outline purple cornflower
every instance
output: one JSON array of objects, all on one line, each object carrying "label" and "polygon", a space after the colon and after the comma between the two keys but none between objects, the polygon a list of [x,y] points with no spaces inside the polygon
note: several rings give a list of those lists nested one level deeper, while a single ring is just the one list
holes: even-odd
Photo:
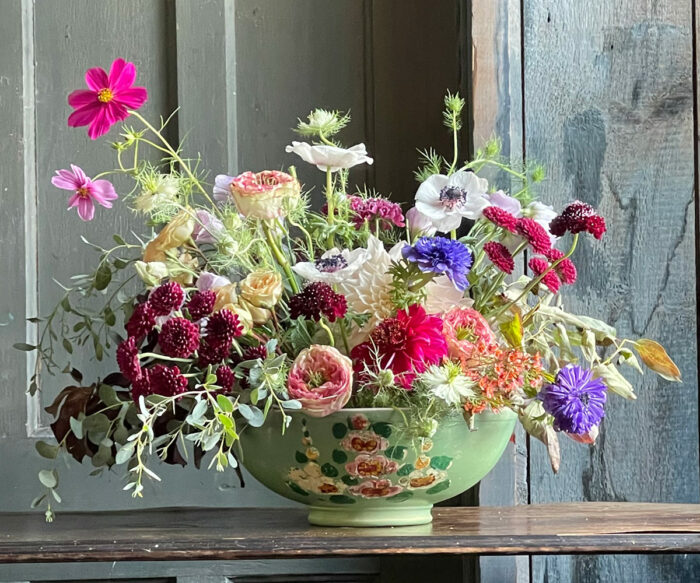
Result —
[{"label": "purple cornflower", "polygon": [[473,262],[472,252],[462,242],[442,237],[421,237],[415,241],[414,246],[405,246],[402,250],[402,255],[407,261],[416,265],[423,273],[434,273],[438,275],[446,275],[457,289],[462,292],[466,290],[469,284],[467,278]]},{"label": "purple cornflower", "polygon": [[573,364],[568,364],[558,372],[554,383],[545,387],[540,395],[545,410],[554,417],[554,426],[555,430],[579,435],[587,433],[593,427],[598,425],[604,416],[604,409],[607,387],[601,379],[592,377],[592,371]]}]

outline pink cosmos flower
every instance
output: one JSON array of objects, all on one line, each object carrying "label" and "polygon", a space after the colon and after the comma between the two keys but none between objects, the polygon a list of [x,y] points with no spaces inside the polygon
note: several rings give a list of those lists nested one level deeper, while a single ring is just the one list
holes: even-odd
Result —
[{"label": "pink cosmos flower", "polygon": [[347,403],[351,395],[353,377],[351,360],[332,347],[323,345],[313,345],[301,351],[295,360],[289,373],[287,385],[290,398],[298,400],[307,414],[314,417],[323,417],[339,410]]},{"label": "pink cosmos flower", "polygon": [[89,89],[73,91],[68,98],[68,104],[76,110],[68,117],[68,126],[75,127],[89,125],[88,132],[89,137],[94,140],[108,132],[113,125],[127,118],[129,114],[129,109],[135,110],[142,106],[147,98],[147,90],[142,87],[132,87],[136,77],[136,69],[133,63],[127,62],[120,58],[112,63],[109,74],[99,67],[89,69],[84,76]]},{"label": "pink cosmos flower", "polygon": [[446,339],[450,357],[459,359],[463,363],[468,362],[477,350],[479,344],[490,344],[495,342],[495,336],[484,317],[477,311],[471,308],[455,307],[443,316],[443,333]]},{"label": "pink cosmos flower", "polygon": [[69,199],[69,208],[78,207],[78,214],[83,221],[93,220],[96,202],[106,208],[112,208],[111,201],[118,198],[113,186],[108,180],[92,180],[88,178],[82,169],[75,165],[71,165],[71,170],[64,169],[56,171],[56,175],[51,180],[52,184],[58,188],[75,192]]}]

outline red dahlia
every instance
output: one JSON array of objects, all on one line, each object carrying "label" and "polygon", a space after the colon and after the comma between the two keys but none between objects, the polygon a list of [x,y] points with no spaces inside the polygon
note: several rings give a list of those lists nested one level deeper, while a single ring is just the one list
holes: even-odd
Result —
[{"label": "red dahlia", "polygon": [[[540,282],[550,289],[553,293],[557,293],[561,285],[561,282],[557,274],[554,270],[550,270]],[[545,272],[549,268],[549,264],[544,258],[535,257],[529,260],[528,265],[535,275],[538,276]]]},{"label": "red dahlia", "polygon": [[351,352],[355,372],[361,374],[368,368],[374,371],[389,369],[393,372],[398,383],[406,389],[410,389],[416,374],[425,371],[428,365],[437,364],[447,355],[448,347],[442,332],[443,322],[441,318],[427,314],[422,306],[415,304],[406,309],[398,311],[396,317],[383,320],[372,333],[368,341],[356,346]]},{"label": "red dahlia", "polygon": [[482,213],[485,218],[496,225],[509,231],[515,234],[518,220],[515,216],[499,207],[491,206],[484,209]]},{"label": "red dahlia", "polygon": [[148,303],[157,316],[164,316],[169,314],[174,310],[179,309],[184,299],[184,292],[181,286],[176,282],[170,282],[159,286],[152,291],[148,299]]},{"label": "red dahlia", "polygon": [[151,393],[166,396],[175,396],[186,392],[188,381],[180,372],[179,368],[176,366],[171,367],[159,364],[157,364],[148,370],[148,377]]},{"label": "red dahlia", "polygon": [[178,317],[173,317],[163,324],[158,339],[162,353],[167,356],[178,358],[188,358],[199,348],[199,331],[197,325],[188,320]]},{"label": "red dahlia", "polygon": [[210,290],[194,292],[186,306],[192,320],[198,320],[212,313],[216,300],[216,294]]},{"label": "red dahlia", "polygon": [[155,314],[151,307],[146,303],[136,305],[131,316],[125,325],[128,336],[134,337],[138,343],[152,330],[155,325]]},{"label": "red dahlia", "polygon": [[138,357],[138,350],[134,336],[130,336],[118,345],[116,352],[116,359],[121,373],[130,381],[138,380],[142,375],[142,371]]},{"label": "red dahlia", "polygon": [[530,218],[520,218],[517,223],[516,229],[519,235],[526,239],[528,243],[536,253],[545,254],[551,249],[551,242],[550,237],[546,230],[537,222]]},{"label": "red dahlia", "polygon": [[494,241],[492,241],[485,244],[483,248],[490,260],[498,269],[510,275],[514,269],[514,260],[511,253],[506,246],[501,243]]},{"label": "red dahlia", "polygon": [[291,318],[296,319],[303,316],[309,319],[319,321],[322,316],[327,317],[328,321],[333,322],[338,318],[344,317],[347,311],[347,305],[346,298],[342,295],[334,292],[329,284],[322,282],[314,282],[305,286],[303,290],[290,298],[289,302],[290,314]]},{"label": "red dahlia", "polygon": [[234,339],[243,333],[243,327],[241,326],[237,315],[227,309],[223,309],[209,316],[206,326],[206,340],[208,345],[213,346],[230,348]]},{"label": "red dahlia", "polygon": [[597,239],[601,239],[606,229],[604,218],[599,216],[591,205],[579,201],[575,201],[567,206],[560,215],[554,218],[550,224],[550,230],[555,236],[560,237],[564,235],[567,231],[574,234],[586,231],[590,233]]}]

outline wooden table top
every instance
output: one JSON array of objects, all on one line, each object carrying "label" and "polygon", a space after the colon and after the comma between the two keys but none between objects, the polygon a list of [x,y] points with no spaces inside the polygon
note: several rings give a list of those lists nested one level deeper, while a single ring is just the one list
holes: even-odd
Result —
[{"label": "wooden table top", "polygon": [[59,513],[54,523],[46,524],[41,513],[0,514],[0,563],[147,560],[216,560],[419,554],[569,554],[592,553],[700,553],[700,505],[682,504],[600,503],[569,503],[510,507],[483,507],[435,508],[433,524],[413,527],[347,528],[314,527],[307,524],[304,509],[197,509],[193,508],[94,513]]}]

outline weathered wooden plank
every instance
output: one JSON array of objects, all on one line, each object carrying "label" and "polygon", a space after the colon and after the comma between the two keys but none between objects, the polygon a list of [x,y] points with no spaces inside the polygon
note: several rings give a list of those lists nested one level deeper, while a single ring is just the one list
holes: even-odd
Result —
[{"label": "weathered wooden plank", "polygon": [[[60,523],[47,525],[40,514],[2,514],[3,531],[0,541],[0,563],[39,562],[233,559],[377,555],[560,553],[640,553],[700,553],[700,506],[685,504],[588,503],[509,507],[435,508],[433,524],[399,528],[341,528],[308,526],[304,511],[291,509],[284,513],[269,509],[187,509],[138,511],[96,514],[63,514]],[[85,520],[90,521],[91,529],[85,530]]]},{"label": "weathered wooden plank", "polygon": [[[365,140],[365,130],[364,3],[353,0],[338,0],[331,3],[320,0],[298,0],[281,3],[275,0],[237,0],[236,5],[236,52],[238,87],[237,92],[239,170],[280,169],[292,164],[298,168],[300,180],[309,188],[316,187],[311,197],[318,209],[321,199],[322,173],[284,150],[285,146],[298,137],[292,131],[299,117],[304,118],[315,107],[351,111],[354,121],[339,137],[347,145]],[[365,179],[365,168],[359,168],[351,171],[351,181],[362,183]]]},{"label": "weathered wooden plank", "polygon": [[[586,239],[575,258],[581,281],[566,297],[569,308],[610,321],[622,335],[654,337],[663,343],[681,366],[685,384],[673,385],[650,374],[630,376],[639,396],[635,404],[611,397],[598,443],[590,448],[564,440],[560,475],[552,476],[544,449],[534,443],[531,453],[531,496],[533,502],[564,500],[698,501],[698,433],[694,175],[691,1],[665,0],[658,2],[551,2],[527,0],[524,13],[526,150],[528,159],[544,162],[550,178],[542,187],[542,199],[560,206],[575,198],[594,204],[608,220],[609,231],[601,243]],[[533,581],[629,581],[696,580],[700,577],[700,562],[673,558],[634,558],[578,557],[533,559]]]}]

